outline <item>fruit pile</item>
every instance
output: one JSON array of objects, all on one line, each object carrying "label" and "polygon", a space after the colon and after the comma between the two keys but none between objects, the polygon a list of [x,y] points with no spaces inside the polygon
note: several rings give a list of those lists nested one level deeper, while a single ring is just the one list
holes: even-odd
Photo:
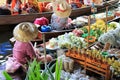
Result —
[{"label": "fruit pile", "polygon": [[[95,36],[97,40],[101,35],[102,34],[105,32],[106,28],[106,22],[105,24],[104,20],[99,19],[97,20],[96,21],[94,24],[91,24],[90,29],[90,36]],[[113,30],[117,28],[118,27],[120,27],[120,24],[116,22],[111,22],[107,24],[107,31]],[[88,26],[83,26],[85,27],[81,28],[84,32],[85,33],[81,36],[84,38],[86,38],[88,35]]]}]

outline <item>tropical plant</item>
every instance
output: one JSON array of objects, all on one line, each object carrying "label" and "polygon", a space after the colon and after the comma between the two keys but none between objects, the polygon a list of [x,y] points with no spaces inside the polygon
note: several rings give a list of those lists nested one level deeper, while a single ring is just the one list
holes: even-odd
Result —
[{"label": "tropical plant", "polygon": [[48,74],[46,73],[42,74],[44,73],[40,72],[41,71],[40,62],[37,62],[35,58],[32,63],[29,63],[29,67],[27,72],[26,79],[24,80],[48,80]]},{"label": "tropical plant", "polygon": [[[44,67],[46,67],[43,71],[40,66],[41,63],[36,61],[36,59],[34,59],[33,62],[29,62],[29,65],[25,80],[60,80],[61,73],[62,67],[62,61],[61,59],[59,63],[57,59],[56,62],[56,63],[51,66],[49,65],[51,64],[49,64]],[[5,71],[3,71],[3,75],[5,76],[6,80],[13,80],[9,74]],[[52,72],[55,67],[55,76]]]},{"label": "tropical plant", "polygon": [[[57,59],[56,63],[56,67],[55,64],[54,64],[50,67],[49,68],[49,64],[44,67],[47,67],[43,70],[41,70],[40,66],[40,62],[37,62],[35,58],[33,62],[29,64],[29,68],[27,73],[26,80],[49,80],[47,79],[54,80],[60,80],[60,78],[62,67],[62,61],[61,59],[59,64]],[[55,76],[52,72],[53,68],[54,68],[54,65],[55,67]],[[41,71],[43,72],[40,72]]]},{"label": "tropical plant", "polygon": [[59,63],[57,59],[55,69],[55,75],[53,74],[51,70],[52,70],[53,66],[49,68],[47,65],[47,69],[50,76],[50,79],[53,80],[60,80],[61,73],[62,67],[62,61],[61,58]]}]

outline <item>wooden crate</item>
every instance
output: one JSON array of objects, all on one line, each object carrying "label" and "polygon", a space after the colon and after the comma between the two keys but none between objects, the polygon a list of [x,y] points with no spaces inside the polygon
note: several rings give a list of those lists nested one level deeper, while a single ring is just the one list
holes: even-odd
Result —
[{"label": "wooden crate", "polygon": [[110,75],[111,77],[110,70],[110,65],[108,63],[104,62],[102,62],[102,61],[95,58],[90,58],[92,57],[84,54],[83,54],[76,52],[78,51],[68,50],[68,52],[66,52],[66,56],[69,57],[73,58],[75,62],[79,63],[79,64],[84,66],[85,70],[89,70],[96,73],[105,77],[105,80],[110,80]]}]

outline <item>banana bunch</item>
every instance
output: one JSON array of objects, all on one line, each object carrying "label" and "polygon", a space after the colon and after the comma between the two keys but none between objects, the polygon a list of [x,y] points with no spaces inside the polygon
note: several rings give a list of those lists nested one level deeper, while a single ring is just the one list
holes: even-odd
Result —
[{"label": "banana bunch", "polygon": [[114,75],[120,75],[120,62],[116,60],[110,65],[114,68]]},{"label": "banana bunch", "polygon": [[120,75],[120,63],[117,59],[116,61],[113,57],[111,58],[107,58],[107,61],[110,66],[111,64],[112,69],[114,70],[113,73],[115,75]]},{"label": "banana bunch", "polygon": [[95,23],[91,25],[91,29],[94,30],[98,29],[102,31],[104,31],[106,26],[105,27],[105,23],[104,20],[100,19],[98,19],[98,21],[97,19]]},{"label": "banana bunch", "polygon": [[110,65],[115,62],[115,60],[112,56],[112,59],[110,58],[107,59],[109,65]]}]

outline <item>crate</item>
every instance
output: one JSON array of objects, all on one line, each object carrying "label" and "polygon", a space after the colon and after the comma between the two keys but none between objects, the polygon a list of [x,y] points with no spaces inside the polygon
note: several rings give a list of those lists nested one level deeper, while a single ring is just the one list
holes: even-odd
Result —
[{"label": "crate", "polygon": [[92,57],[85,54],[82,54],[76,51],[72,50],[68,50],[66,53],[66,56],[69,57],[73,58],[75,62],[79,63],[79,64],[84,66],[85,70],[89,70],[96,73],[105,77],[105,80],[110,80],[111,73],[110,72],[110,65],[106,62],[102,62],[104,61],[94,58],[92,58]]}]

